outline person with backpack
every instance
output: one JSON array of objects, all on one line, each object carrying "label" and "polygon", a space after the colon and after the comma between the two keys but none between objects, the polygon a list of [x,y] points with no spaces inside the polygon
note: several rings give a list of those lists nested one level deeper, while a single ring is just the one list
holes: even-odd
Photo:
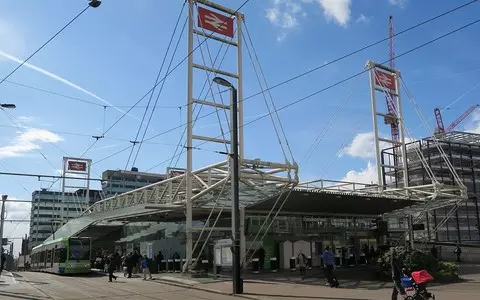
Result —
[{"label": "person with backpack", "polygon": [[297,265],[299,266],[300,272],[302,279],[304,278],[306,274],[306,270],[307,260],[306,256],[300,251],[300,252],[297,256]]}]

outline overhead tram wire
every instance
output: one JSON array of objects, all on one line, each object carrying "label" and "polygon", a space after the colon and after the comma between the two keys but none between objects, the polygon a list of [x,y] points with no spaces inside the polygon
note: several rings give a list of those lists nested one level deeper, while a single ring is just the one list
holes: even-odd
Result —
[{"label": "overhead tram wire", "polygon": [[[158,92],[148,120],[143,133],[141,141],[139,143],[136,154],[133,161],[132,166],[135,165],[143,143],[154,113],[163,90],[166,80],[163,80],[160,87]],[[157,83],[163,69],[170,47],[172,43],[182,14],[185,6],[186,1],[184,4],[177,20],[175,27],[174,32],[171,37],[167,50],[157,77],[156,79],[155,86],[157,86]],[[169,63],[167,67],[166,73],[169,72],[176,55],[179,45],[185,30],[187,24],[188,18],[186,18],[179,36],[174,48],[172,56]],[[134,150],[135,144],[130,153],[127,163],[127,166]],[[141,126],[140,126],[136,136],[135,141],[137,141],[138,136],[141,130]],[[155,91],[152,91],[148,104],[151,101]],[[143,120],[147,112],[145,109],[144,117],[141,119]]]},{"label": "overhead tram wire", "polygon": [[[178,16],[172,33],[160,67],[159,69],[151,92],[144,112],[139,126],[134,140],[133,141],[133,146],[128,157],[125,167],[125,170],[127,170],[131,158],[141,130],[146,116],[158,82],[161,75],[171,47],[181,18],[186,4],[186,2],[184,2]],[[186,19],[182,30],[180,34],[174,51],[170,61],[169,68],[175,57],[176,52],[181,38],[183,34],[187,21]],[[146,131],[150,122],[150,119],[145,130]],[[136,156],[133,164],[135,164]],[[155,104],[157,104],[158,98]],[[155,105],[153,109],[154,111]],[[168,74],[168,68],[167,71]],[[153,110],[152,113],[153,116]],[[137,153],[138,156],[138,150]]]},{"label": "overhead tram wire", "polygon": [[[273,113],[280,111],[304,101],[312,97],[335,87],[340,85],[365,73],[369,71],[368,69],[362,71],[347,77],[328,86],[292,102],[277,109],[272,112]],[[435,42],[451,35],[474,25],[480,22],[480,18],[467,24],[455,29],[435,38],[399,54],[393,58],[396,59],[407,55],[431,44]],[[188,123],[185,123],[149,137],[144,141],[148,141],[173,131],[186,125]],[[268,116],[268,114],[264,114],[264,115],[246,123],[242,126],[246,126],[250,124],[258,121]],[[198,118],[201,119],[213,114],[215,112],[211,112]],[[117,154],[130,149],[131,146],[125,148],[121,150],[116,153]],[[381,64],[389,63],[390,59],[380,63]],[[107,158],[102,159],[102,161],[111,157],[115,155],[114,153]],[[197,147],[202,145],[207,142],[203,142],[199,144],[198,143]],[[222,136],[217,136],[218,138]]]},{"label": "overhead tram wire", "polygon": [[[274,85],[269,87],[268,90],[271,90],[318,70],[347,58],[363,51],[386,41],[390,38],[387,37],[356,50],[331,61],[326,64],[322,65]],[[394,37],[398,36],[429,23],[435,20],[445,16],[479,1],[480,0],[473,0],[443,13],[421,22],[404,30],[395,33]],[[152,88],[107,129],[105,133],[110,130],[121,120],[153,90]],[[179,67],[187,58],[203,44],[203,42],[198,45],[182,60],[168,73],[165,76],[160,82],[163,80]],[[185,123],[156,135],[154,137],[162,135],[187,125],[189,123]],[[246,101],[266,91],[261,91],[240,100],[241,101]],[[250,1],[246,0],[235,12],[237,12]],[[211,115],[216,112],[212,112],[198,118],[200,119]],[[89,151],[95,142],[85,151],[84,155]],[[130,146],[120,151],[121,152],[128,150]],[[213,31],[209,36],[209,37],[213,35]],[[186,104],[182,107],[188,106]]]},{"label": "overhead tram wire", "polygon": [[90,8],[90,5],[88,5],[71,20],[58,31],[27,58],[19,65],[0,81],[0,85],[4,82],[12,75],[41,50],[54,39],[70,25],[76,20],[86,11]]},{"label": "overhead tram wire", "polygon": [[[171,71],[166,74],[157,84],[157,85],[153,87],[146,92],[137,102],[117,119],[104,133],[105,134],[111,130],[119,122],[135,107],[146,97],[150,94],[151,91],[155,89],[158,84],[162,83],[162,82],[188,59],[206,40],[206,38],[203,42],[198,45],[179,62],[173,67]],[[230,17],[234,16],[237,12],[245,6],[250,0],[245,0],[242,5],[235,10],[233,14],[230,14],[229,18]],[[82,156],[83,156],[93,147],[96,142],[95,140],[85,151]],[[213,32],[207,36],[210,38],[215,33]],[[228,21],[225,21],[220,24],[221,27],[223,25]],[[185,126],[184,124],[179,127]],[[128,149],[126,148],[124,151]]]},{"label": "overhead tram wire", "polygon": [[[130,108],[133,106],[119,105],[114,105],[116,106],[96,103],[95,102],[79,98],[67,95],[50,90],[45,89],[21,83],[8,80],[5,80],[5,83],[7,83],[42,92],[72,100],[100,107],[104,107],[109,108],[113,107],[122,108]],[[178,109],[178,106],[159,106],[159,108],[161,108],[174,109],[172,108]],[[134,107],[137,108],[144,108],[147,106],[142,106],[138,105]]]},{"label": "overhead tram wire", "polygon": [[[369,68],[364,70],[332,84],[315,92],[310,94],[290,103],[279,108],[270,113],[274,113],[283,110],[306,100],[321,93],[340,85],[350,80],[369,72]],[[393,59],[397,59],[404,56],[416,51],[433,43],[476,24],[480,23],[480,19],[478,19],[469,23],[426,42],[421,44],[402,53],[395,56]],[[269,116],[269,112],[259,117],[244,124],[243,123],[243,127],[249,125]],[[207,142],[202,142],[194,147],[199,147]],[[379,64],[384,64],[388,63],[391,59],[384,61]],[[159,135],[155,135],[149,138],[151,139],[155,138]],[[215,138],[219,138],[222,136],[220,135]],[[204,117],[208,115],[202,116]]]}]

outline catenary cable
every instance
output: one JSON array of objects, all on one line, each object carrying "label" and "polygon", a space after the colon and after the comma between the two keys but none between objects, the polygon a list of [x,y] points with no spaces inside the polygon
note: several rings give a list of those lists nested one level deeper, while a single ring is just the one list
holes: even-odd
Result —
[{"label": "catenary cable", "polygon": [[28,61],[40,51],[48,44],[54,39],[70,25],[76,20],[86,11],[91,7],[88,4],[84,9],[65,25],[50,38],[35,51],[28,57],[19,65],[0,81],[0,85],[4,82],[19,69]]},{"label": "catenary cable", "polygon": [[[126,163],[125,169],[127,170],[131,158],[137,142],[148,111],[150,107],[151,102],[155,93],[155,89],[162,73],[166,61],[169,54],[172,43],[177,32],[177,29],[183,13],[185,6],[186,2],[184,2],[178,16],[166,50],[156,77],[155,81],[153,85],[155,88],[151,92],[148,101],[135,137],[133,145]],[[168,73],[170,67],[174,59],[187,22],[185,19],[182,30],[179,35],[178,40],[176,44],[166,73]],[[146,126],[144,136],[147,130],[156,105],[162,90],[160,90],[151,113],[150,118]],[[165,79],[162,84],[161,89],[163,88],[163,84],[167,81]],[[136,156],[133,163],[134,166],[136,160]],[[136,154],[138,155],[139,149]],[[139,146],[141,146],[141,141]]]},{"label": "catenary cable", "polygon": [[[273,111],[274,112],[280,111],[302,102],[312,97],[331,89],[344,83],[365,73],[370,70],[366,69],[365,70],[349,76],[341,80],[327,86],[308,95],[287,104]],[[423,43],[400,54],[396,55],[393,59],[397,59],[407,55],[414,52],[435,42],[472,26],[480,22],[480,18],[467,24],[446,33],[428,41]],[[144,141],[148,141],[175,130],[182,127],[187,124],[182,124],[150,137]],[[253,123],[258,121],[268,116],[268,114],[264,114],[264,115],[244,124],[243,127]],[[130,149],[130,147],[127,147],[113,154],[106,158],[102,159],[102,161],[111,157],[126,150]],[[202,116],[198,119],[204,118],[214,113],[212,112]],[[389,63],[390,59],[380,63],[381,64]],[[202,146],[205,142],[202,142],[196,146]]]}]

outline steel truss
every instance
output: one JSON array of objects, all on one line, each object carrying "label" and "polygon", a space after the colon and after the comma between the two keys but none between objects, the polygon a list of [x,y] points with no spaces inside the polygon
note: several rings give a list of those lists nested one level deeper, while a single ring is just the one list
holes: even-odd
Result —
[{"label": "steel truss", "polygon": [[[267,161],[243,159],[240,171],[240,206],[246,207],[277,195],[286,189],[295,187],[298,183],[298,168],[297,164],[267,162]],[[178,176],[100,201],[90,206],[83,215],[91,215],[141,205],[171,207],[181,207],[187,204],[185,179],[186,181],[186,173]],[[224,161],[197,170],[192,172],[192,204],[194,208],[211,208],[217,200],[230,201],[230,189],[222,188],[225,184],[229,185],[231,181],[231,175],[229,169],[230,161]]]},{"label": "steel truss", "polygon": [[[418,205],[413,206],[393,212],[387,217],[403,217],[428,210],[451,205],[455,205],[468,198],[467,189],[462,182],[456,182],[456,185],[449,185],[438,182],[426,163],[421,151],[408,147],[405,142],[405,135],[409,132],[405,125],[402,113],[402,104],[400,94],[400,72],[396,70],[376,63],[372,61],[368,61],[365,67],[369,70],[370,76],[370,81],[372,110],[376,156],[378,179],[377,191],[379,195],[404,198],[423,202]],[[409,185],[408,172],[409,156],[414,154],[417,151],[418,159],[432,176],[430,184],[411,186]],[[377,118],[383,117],[386,124],[388,120],[393,118],[399,124],[400,134],[400,141],[394,141],[381,138]],[[396,98],[396,110],[393,115],[387,115],[378,111],[376,100],[376,92],[381,92],[392,98]],[[380,142],[391,144],[393,148],[399,150],[394,152],[394,160],[399,162],[397,165],[388,164],[382,157],[380,146]],[[389,186],[390,182],[384,177],[389,174],[394,174],[397,187],[393,188]],[[368,192],[374,193],[375,188],[368,187]],[[449,160],[445,156],[444,159]]]}]

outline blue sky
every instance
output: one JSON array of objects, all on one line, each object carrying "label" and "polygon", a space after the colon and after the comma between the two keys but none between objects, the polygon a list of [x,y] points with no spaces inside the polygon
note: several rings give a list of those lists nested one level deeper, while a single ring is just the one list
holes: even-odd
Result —
[{"label": "blue sky", "polygon": [[[33,67],[23,67],[0,86],[1,103],[15,103],[18,108],[10,112],[16,124],[4,113],[0,113],[0,171],[56,175],[65,153],[79,157],[93,140],[90,136],[102,134],[105,122],[107,129],[127,109],[151,88],[163,58],[176,21],[184,1],[143,1],[105,0],[99,8],[89,10],[29,61]],[[270,86],[385,37],[387,33],[388,16],[393,14],[397,32],[468,1],[364,0],[360,1],[294,0],[251,0],[242,10],[262,67]],[[372,128],[368,79],[365,75],[310,98],[279,113],[296,160],[300,164],[302,180],[311,180],[319,177],[338,180],[342,179],[369,182],[375,179],[371,134]],[[396,60],[397,66],[425,116],[431,119],[435,107],[445,107],[457,100],[443,115],[446,126],[476,101],[475,97],[480,79],[480,43],[477,38],[479,29],[478,24]],[[86,5],[87,1],[68,1],[59,5],[57,1],[10,2],[0,2],[0,73],[2,78],[18,65],[14,58],[24,59],[62,27]],[[270,91],[279,108],[360,71],[367,60],[385,61],[389,55],[386,42]],[[186,123],[185,109],[186,97],[186,64],[182,63],[167,79],[146,135],[148,137]],[[394,45],[398,54],[472,21],[480,14],[480,2],[397,37]],[[134,140],[148,97],[110,131],[85,156],[96,162],[130,145],[129,140]],[[283,162],[283,158],[270,119],[266,118],[245,127],[246,157]],[[147,170],[172,156],[183,130],[178,128],[143,145],[135,165],[141,170]],[[20,199],[30,199],[32,190],[51,185],[31,178],[1,176],[1,193]],[[422,137],[427,134],[407,97],[403,97],[406,124],[413,132],[414,137]],[[244,97],[252,95],[260,90],[247,53],[244,48]],[[125,168],[129,150],[94,165],[95,177],[104,170]],[[251,121],[267,111],[262,95],[245,101],[245,122]],[[198,122],[196,132],[213,136],[220,134],[217,118],[214,114]],[[340,112],[311,157],[305,160],[308,149],[340,105]],[[199,151],[194,154],[196,168],[225,158],[209,151]],[[4,234],[19,237],[28,231],[28,224],[6,223]],[[29,211],[29,205],[11,204],[8,219],[24,219]],[[480,114],[475,114],[456,128],[480,132]],[[173,62],[173,67],[187,55],[186,36],[184,32]],[[23,87],[19,83],[97,103],[93,105]],[[228,49],[224,65],[226,70],[235,71],[234,49]],[[219,45],[209,41],[209,49],[203,48],[203,54],[208,63],[208,49],[214,57]],[[237,9],[244,1],[219,1],[222,5]],[[195,89],[196,95],[206,76],[198,74]],[[184,9],[177,33],[178,39],[186,14]],[[164,173],[167,163],[152,170]],[[204,145],[205,150],[223,149],[218,146]],[[62,78],[83,89],[75,88],[57,78]],[[102,99],[115,106],[104,109]],[[201,63],[202,55],[197,50],[195,60]],[[336,155],[343,145],[347,145],[342,156]],[[185,167],[185,159],[183,155],[177,166]],[[171,57],[170,51],[163,74]],[[389,127],[381,130],[389,135]],[[335,163],[326,170],[331,160]],[[350,93],[352,97],[343,105]],[[48,158],[48,163],[39,151]]]}]

